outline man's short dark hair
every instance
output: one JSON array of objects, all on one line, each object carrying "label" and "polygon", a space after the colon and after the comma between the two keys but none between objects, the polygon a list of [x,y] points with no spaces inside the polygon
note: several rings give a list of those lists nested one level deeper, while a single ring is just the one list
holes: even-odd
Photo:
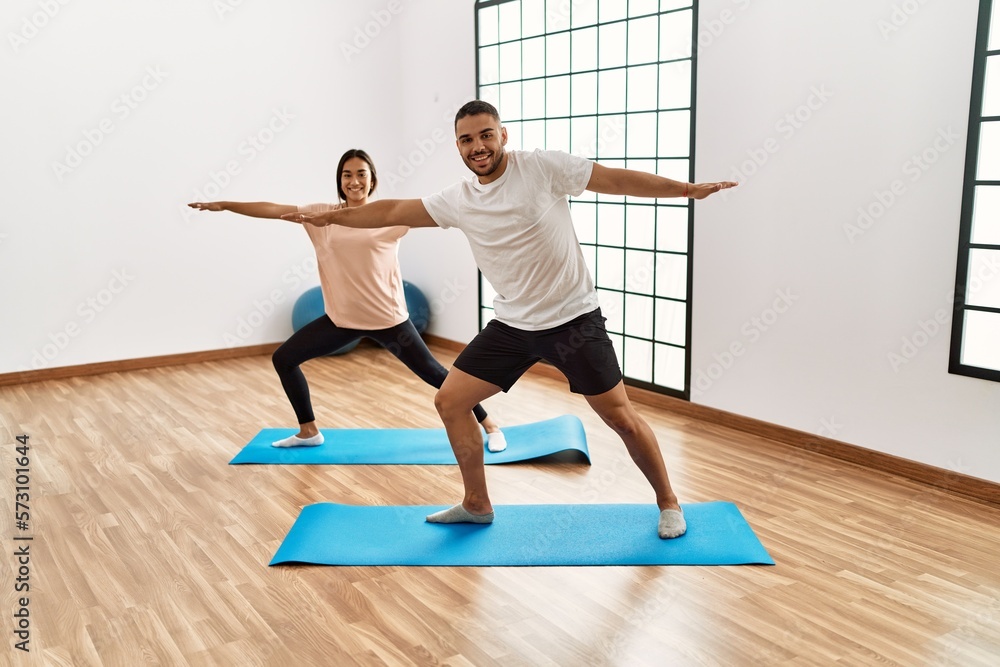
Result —
[{"label": "man's short dark hair", "polygon": [[463,105],[456,114],[455,119],[455,126],[457,129],[457,122],[461,119],[468,116],[473,116],[483,114],[488,114],[500,124],[500,117],[496,108],[490,103],[480,100],[473,100]]}]

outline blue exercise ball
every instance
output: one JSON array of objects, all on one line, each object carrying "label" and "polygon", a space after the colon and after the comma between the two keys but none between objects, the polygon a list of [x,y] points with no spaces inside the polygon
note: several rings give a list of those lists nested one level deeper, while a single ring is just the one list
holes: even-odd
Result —
[{"label": "blue exercise ball", "polygon": [[[317,286],[307,290],[299,296],[293,307],[292,316],[292,322],[293,330],[297,332],[307,324],[320,317],[325,313],[324,301],[321,287]],[[359,343],[361,339],[357,339],[330,354],[337,355],[344,354],[354,349]]]},{"label": "blue exercise ball", "polygon": [[429,326],[431,314],[430,305],[426,297],[421,290],[411,283],[404,280],[403,283],[405,301],[410,318],[418,332],[423,334]]}]

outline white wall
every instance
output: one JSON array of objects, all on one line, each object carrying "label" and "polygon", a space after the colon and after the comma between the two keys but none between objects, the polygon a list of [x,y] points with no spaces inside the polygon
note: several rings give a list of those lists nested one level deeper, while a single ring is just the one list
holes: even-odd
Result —
[{"label": "white wall", "polygon": [[[705,1],[701,3],[702,28],[717,28],[704,36],[699,62],[697,176],[708,181],[736,176],[743,184],[727,198],[696,204],[692,401],[994,481],[1000,481],[1000,384],[947,374],[951,317],[978,1],[942,3],[856,0],[834,3]],[[921,167],[912,157],[925,154],[930,163]],[[785,114],[800,116],[793,125]]]}]

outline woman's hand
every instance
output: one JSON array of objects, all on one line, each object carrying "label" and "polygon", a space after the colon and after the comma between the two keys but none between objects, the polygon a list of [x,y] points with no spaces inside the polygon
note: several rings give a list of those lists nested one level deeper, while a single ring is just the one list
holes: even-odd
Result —
[{"label": "woman's hand", "polygon": [[188,206],[197,210],[214,211],[225,211],[224,202],[196,202],[194,203],[189,203]]}]

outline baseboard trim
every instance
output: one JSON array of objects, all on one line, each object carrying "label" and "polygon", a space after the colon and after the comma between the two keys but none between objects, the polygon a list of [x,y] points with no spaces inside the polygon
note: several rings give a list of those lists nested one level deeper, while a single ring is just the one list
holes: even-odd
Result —
[{"label": "baseboard trim", "polygon": [[168,366],[181,365],[269,354],[276,350],[280,343],[267,344],[142,358],[41,369],[4,374],[0,374],[0,386],[9,386],[49,380],[55,380],[117,372],[140,370]]},{"label": "baseboard trim", "polygon": [[460,353],[465,348],[466,344],[444,338],[431,334],[424,333],[422,336],[428,345],[434,345],[452,352]]}]

